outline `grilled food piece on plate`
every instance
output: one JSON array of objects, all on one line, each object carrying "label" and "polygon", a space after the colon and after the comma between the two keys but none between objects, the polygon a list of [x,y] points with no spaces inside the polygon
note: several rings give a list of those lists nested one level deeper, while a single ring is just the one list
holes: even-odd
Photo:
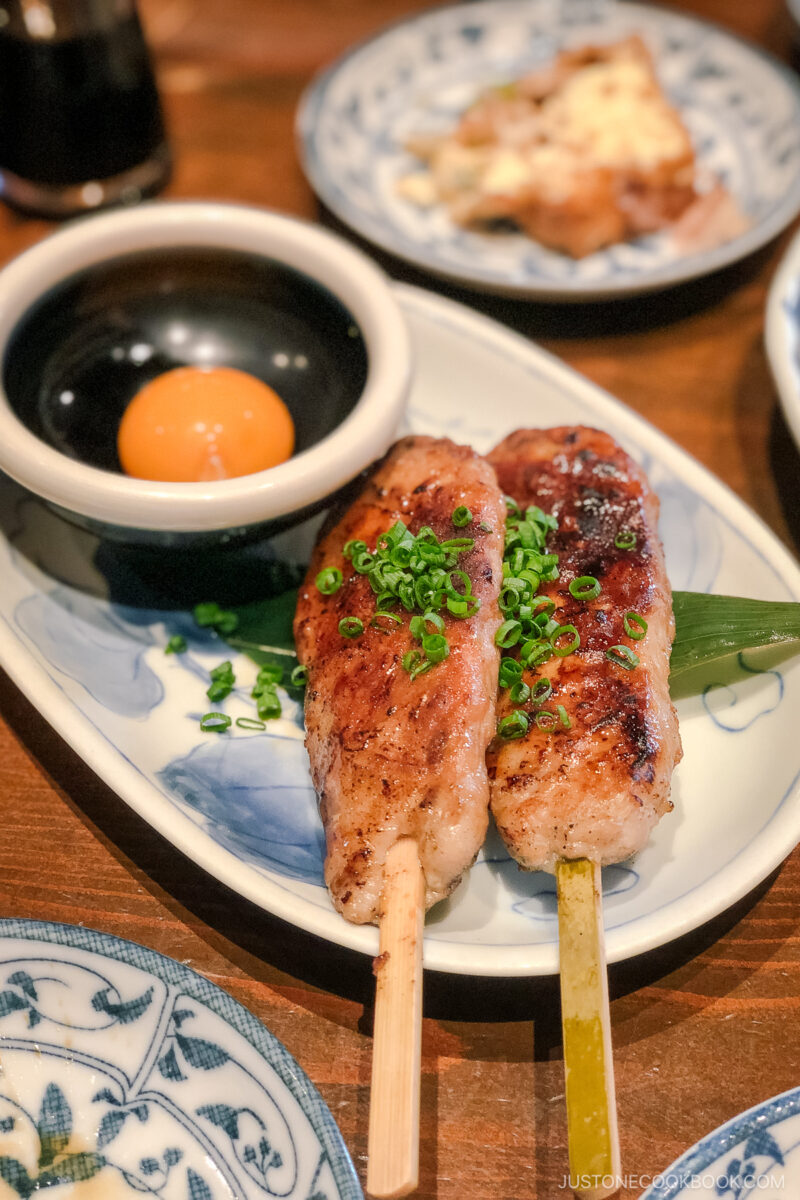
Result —
[{"label": "grilled food piece on plate", "polygon": [[[299,596],[294,628],[298,657],[308,670],[305,707],[306,741],[326,835],[325,878],[335,905],[348,920],[358,923],[379,921],[385,857],[394,843],[405,836],[415,838],[425,878],[426,907],[449,895],[476,856],[486,834],[489,795],[485,753],[494,731],[498,660],[494,637],[501,620],[496,601],[500,588],[505,504],[491,467],[468,447],[426,437],[409,437],[398,442],[365,480],[354,503],[321,535]],[[407,579],[437,580],[436,570],[447,574],[450,592],[439,586],[429,603],[424,584],[413,599],[413,610],[386,597],[394,585],[411,605]],[[319,572],[329,568],[342,573],[342,582],[327,594],[318,587]],[[411,620],[435,610],[436,620],[429,618],[411,634]],[[397,539],[408,547],[419,534],[427,550],[396,548]],[[470,544],[441,549],[443,543],[463,541]]]},{"label": "grilled food piece on plate", "polygon": [[[558,519],[546,547],[559,555],[558,578],[538,589],[555,603],[552,620],[575,628],[580,644],[573,652],[554,655],[522,676],[534,692],[526,704],[513,704],[509,689],[500,688],[497,714],[500,721],[521,707],[529,724],[524,736],[494,740],[488,753],[492,813],[512,855],[527,869],[552,869],[557,859],[587,858],[605,865],[622,860],[643,847],[653,826],[671,807],[669,781],[681,754],[677,718],[668,693],[669,657],[674,631],[670,589],[657,530],[658,502],[642,471],[609,435],[583,426],[519,431],[503,440],[489,455],[501,487],[523,510],[534,504]],[[553,644],[561,653],[575,642],[575,635],[554,635]]]}]

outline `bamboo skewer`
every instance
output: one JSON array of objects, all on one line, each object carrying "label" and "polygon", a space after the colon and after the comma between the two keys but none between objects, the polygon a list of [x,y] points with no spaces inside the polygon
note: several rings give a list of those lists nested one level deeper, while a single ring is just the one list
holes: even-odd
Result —
[{"label": "bamboo skewer", "polygon": [[403,1197],[415,1190],[418,1185],[422,998],[422,946],[424,915],[424,878],[415,840],[403,837],[390,850],[386,858],[380,927],[379,955],[375,962],[376,988],[368,1151],[367,1192],[378,1198]]},{"label": "bamboo skewer", "polygon": [[584,1200],[601,1200],[615,1193],[620,1187],[620,1160],[603,925],[600,865],[585,859],[570,861],[560,860],[556,865],[558,899],[561,1000],[569,1149],[570,1187]]}]

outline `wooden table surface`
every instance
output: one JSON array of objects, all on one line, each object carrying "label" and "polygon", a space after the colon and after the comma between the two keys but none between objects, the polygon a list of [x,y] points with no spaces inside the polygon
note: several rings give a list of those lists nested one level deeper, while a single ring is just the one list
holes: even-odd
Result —
[{"label": "wooden table surface", "polygon": [[[4,915],[83,924],[134,940],[189,964],[248,1006],[285,1044],[322,1092],[364,1179],[368,1112],[373,978],[368,958],[327,945],[250,906],[207,876],[152,830],[85,766],[6,677],[0,677],[0,910]],[[678,942],[611,969],[610,980],[625,1197],[638,1195],[649,1179],[704,1134],[750,1105],[800,1083],[800,922],[800,853],[796,852],[738,907]],[[449,288],[384,259],[391,274],[445,292],[512,324],[626,402],[699,458],[748,503],[796,554],[800,543],[800,462],[781,413],[763,350],[763,317],[767,288],[792,231],[788,231],[762,253],[719,276],[649,299],[575,308],[493,300]],[[430,6],[423,0],[143,0],[142,11],[155,53],[177,163],[167,196],[237,200],[269,206],[336,225],[318,206],[294,156],[292,125],[297,101],[311,74],[357,39],[399,16]],[[567,1151],[556,980],[472,980],[430,973],[425,978],[420,1197],[442,1200],[547,1200],[564,1194]],[[733,29],[790,61],[791,27],[781,1],[684,0],[683,7]],[[49,225],[0,210],[0,260],[4,261],[48,232]]]}]

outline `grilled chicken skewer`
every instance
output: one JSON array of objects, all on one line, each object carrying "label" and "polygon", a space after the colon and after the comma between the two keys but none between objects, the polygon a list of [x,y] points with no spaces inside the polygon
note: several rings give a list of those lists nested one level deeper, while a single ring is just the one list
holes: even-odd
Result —
[{"label": "grilled chicken skewer", "polygon": [[[674,630],[670,590],[657,531],[658,502],[641,470],[608,435],[586,427],[518,431],[501,442],[489,456],[501,487],[523,509],[536,504],[559,522],[546,547],[559,556],[559,578],[538,590],[554,602],[553,620],[576,629],[580,645],[564,657],[557,654],[522,677],[530,686],[545,678],[553,688],[544,707],[553,717],[537,715],[535,699],[522,706],[530,723],[526,735],[512,740],[495,739],[488,753],[492,814],[511,853],[524,868],[555,870],[558,881],[563,1024],[571,1175],[581,1194],[595,1199],[617,1190],[602,1179],[618,1175],[619,1164],[598,866],[618,862],[642,848],[657,820],[672,807],[669,796],[671,774],[681,755],[677,719],[668,691],[669,656]],[[502,688],[497,713],[501,721],[515,709],[508,691]]]},{"label": "grilled chicken skewer", "polygon": [[[306,742],[326,835],[325,877],[335,906],[351,922],[381,924],[373,1079],[373,1106],[378,1095],[388,1103],[395,1091],[385,1063],[395,1045],[405,1045],[419,1058],[421,936],[416,936],[416,954],[408,958],[405,979],[392,978],[403,948],[386,944],[385,931],[395,926],[387,897],[422,894],[425,909],[450,894],[481,848],[488,823],[489,788],[484,754],[494,732],[498,652],[493,638],[501,620],[497,604],[501,575],[505,505],[491,467],[471,450],[449,441],[416,436],[399,441],[366,480],[348,511],[320,539],[299,597],[295,621],[296,653],[308,672],[305,706]],[[428,526],[440,544],[463,534],[472,543],[457,554],[462,589],[469,582],[472,615],[456,617],[442,609],[448,655],[416,678],[403,664],[413,643],[406,612],[400,622],[383,619],[375,626],[376,592],[367,574],[358,572],[342,550],[357,541],[371,550],[399,520],[414,534]],[[369,1190],[374,1196],[403,1195],[417,1185],[419,1071],[400,1061],[397,1070],[408,1083],[404,1122],[395,1108],[371,1112]],[[400,1035],[384,1017],[384,1006],[398,989],[409,991],[416,1026]],[[341,586],[324,595],[316,583],[325,567],[343,572]],[[342,622],[357,622],[364,631],[357,637],[342,636]],[[470,515],[465,527],[453,527],[456,509]],[[415,941],[412,919],[404,937]],[[384,889],[387,861],[392,887]]]}]

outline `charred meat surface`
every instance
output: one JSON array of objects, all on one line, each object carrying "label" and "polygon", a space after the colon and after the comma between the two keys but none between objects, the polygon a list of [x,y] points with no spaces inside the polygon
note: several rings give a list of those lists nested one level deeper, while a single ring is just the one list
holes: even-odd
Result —
[{"label": "charred meat surface", "polygon": [[[527,869],[552,869],[557,858],[589,857],[607,865],[625,859],[644,845],[653,826],[672,806],[669,796],[672,771],[682,755],[677,720],[669,695],[668,676],[674,621],[662,547],[657,534],[658,502],[642,471],[608,434],[584,427],[515,431],[488,455],[503,489],[521,508],[535,504],[558,519],[547,548],[559,555],[559,579],[540,588],[555,604],[554,620],[575,626],[580,636],[580,648],[564,657],[554,657],[523,677],[530,685],[545,676],[553,686],[546,708],[554,712],[562,705],[566,719],[545,730],[536,724],[535,704],[512,705],[508,690],[500,689],[498,719],[520,706],[531,718],[528,733],[516,740],[494,739],[488,754],[492,813],[512,855]],[[568,585],[583,576],[595,577],[602,589],[594,599],[575,599]],[[626,631],[626,614],[632,613],[646,621],[646,634],[637,638]],[[606,652],[616,646],[628,647],[639,663],[609,659]],[[641,636],[642,625],[628,619],[628,629]]]},{"label": "charred meat surface", "polygon": [[[416,838],[425,877],[427,907],[448,895],[473,861],[487,832],[489,794],[485,755],[494,731],[498,657],[493,637],[501,621],[497,603],[501,577],[505,505],[491,467],[468,447],[426,437],[409,437],[398,442],[370,474],[349,510],[321,535],[299,596],[295,622],[296,653],[308,670],[305,707],[306,741],[326,835],[325,878],[335,905],[349,921],[360,923],[379,921],[384,861],[391,846],[404,835]],[[408,612],[394,609],[403,621],[384,630],[372,626],[376,596],[366,575],[357,573],[341,550],[351,539],[361,540],[370,548],[400,519],[415,534],[428,525],[441,541],[464,534],[475,542],[458,560],[481,604],[477,614],[460,620],[444,612],[450,656],[414,679],[401,663],[412,644]],[[323,566],[341,569],[344,582],[332,595],[321,594],[314,582]],[[341,635],[338,623],[347,616],[363,622],[364,634],[350,639]],[[472,517],[466,528],[453,528],[453,512],[463,505]]]}]

